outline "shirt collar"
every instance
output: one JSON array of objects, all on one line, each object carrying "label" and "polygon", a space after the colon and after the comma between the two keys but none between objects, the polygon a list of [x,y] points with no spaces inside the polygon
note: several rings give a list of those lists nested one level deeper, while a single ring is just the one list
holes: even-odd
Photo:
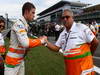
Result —
[{"label": "shirt collar", "polygon": [[[77,23],[73,22],[72,26],[69,32],[74,31],[75,31],[76,24]],[[68,33],[65,27],[64,32],[67,33]]]},{"label": "shirt collar", "polygon": [[73,22],[72,26],[70,30],[71,31],[76,31],[76,22]]},{"label": "shirt collar", "polygon": [[27,30],[29,26],[27,23],[27,22],[23,16],[22,15],[21,19],[22,22],[25,26]]},{"label": "shirt collar", "polygon": [[27,24],[27,22],[23,16],[22,15],[21,19],[26,26],[30,26]]}]

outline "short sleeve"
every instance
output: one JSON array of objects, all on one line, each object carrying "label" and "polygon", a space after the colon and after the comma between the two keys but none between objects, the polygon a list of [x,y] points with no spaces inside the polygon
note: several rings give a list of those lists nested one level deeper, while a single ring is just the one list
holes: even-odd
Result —
[{"label": "short sleeve", "polygon": [[93,40],[95,36],[92,31],[88,28],[86,30],[85,28],[85,32],[84,30],[86,37],[86,42],[90,43],[91,41],[92,43],[92,39]]}]

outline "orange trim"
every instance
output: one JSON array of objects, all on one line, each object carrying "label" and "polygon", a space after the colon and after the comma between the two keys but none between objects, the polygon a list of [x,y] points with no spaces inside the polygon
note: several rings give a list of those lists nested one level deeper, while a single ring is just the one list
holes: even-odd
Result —
[{"label": "orange trim", "polygon": [[5,47],[4,46],[0,46],[0,53],[5,53],[6,51]]},{"label": "orange trim", "polygon": [[92,31],[95,36],[96,34],[97,33]]},{"label": "orange trim", "polygon": [[[73,60],[69,60],[65,59],[64,61],[65,61],[66,75],[81,75],[82,71],[85,70],[89,69],[93,67],[93,63],[92,56],[88,56],[83,58]],[[95,75],[92,73],[88,73],[90,74],[86,74],[89,75]]]},{"label": "orange trim", "polygon": [[21,54],[25,54],[25,50],[22,50],[11,48],[10,47],[9,51],[15,53]]},{"label": "orange trim", "polygon": [[20,30],[18,31],[20,32],[27,32],[23,29],[22,29]]},{"label": "orange trim", "polygon": [[41,45],[41,43],[40,39],[29,39],[29,46],[30,48],[35,47]]},{"label": "orange trim", "polygon": [[[64,55],[64,56],[69,57],[73,57],[79,55],[81,55],[85,53],[90,51],[90,45],[88,44],[84,44],[80,46],[80,48],[69,49],[71,50],[68,52],[73,53],[75,49],[76,50],[78,50],[74,52],[80,51],[80,53],[77,53],[68,55]],[[66,53],[67,53],[67,52],[66,51]]]},{"label": "orange trim", "polygon": [[19,61],[24,59],[22,58],[14,58],[7,55],[5,60],[6,64],[15,65],[20,64],[20,62]]}]

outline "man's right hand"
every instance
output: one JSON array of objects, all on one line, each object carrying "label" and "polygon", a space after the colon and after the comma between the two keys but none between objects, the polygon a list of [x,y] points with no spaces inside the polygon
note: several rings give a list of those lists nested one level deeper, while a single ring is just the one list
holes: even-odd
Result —
[{"label": "man's right hand", "polygon": [[45,45],[47,41],[47,36],[43,36],[41,37],[38,38],[41,40],[42,45]]}]

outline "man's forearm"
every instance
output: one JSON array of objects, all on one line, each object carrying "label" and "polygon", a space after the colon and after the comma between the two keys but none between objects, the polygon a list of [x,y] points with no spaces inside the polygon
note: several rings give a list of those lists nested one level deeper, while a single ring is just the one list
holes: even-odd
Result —
[{"label": "man's forearm", "polygon": [[47,42],[47,46],[50,50],[58,52],[60,48],[53,44],[49,42]]},{"label": "man's forearm", "polygon": [[92,54],[93,56],[95,52],[98,45],[91,45],[90,49]]},{"label": "man's forearm", "polygon": [[91,42],[91,47],[90,48],[92,55],[94,54],[96,50],[99,43],[94,43],[96,44],[92,43]]}]

